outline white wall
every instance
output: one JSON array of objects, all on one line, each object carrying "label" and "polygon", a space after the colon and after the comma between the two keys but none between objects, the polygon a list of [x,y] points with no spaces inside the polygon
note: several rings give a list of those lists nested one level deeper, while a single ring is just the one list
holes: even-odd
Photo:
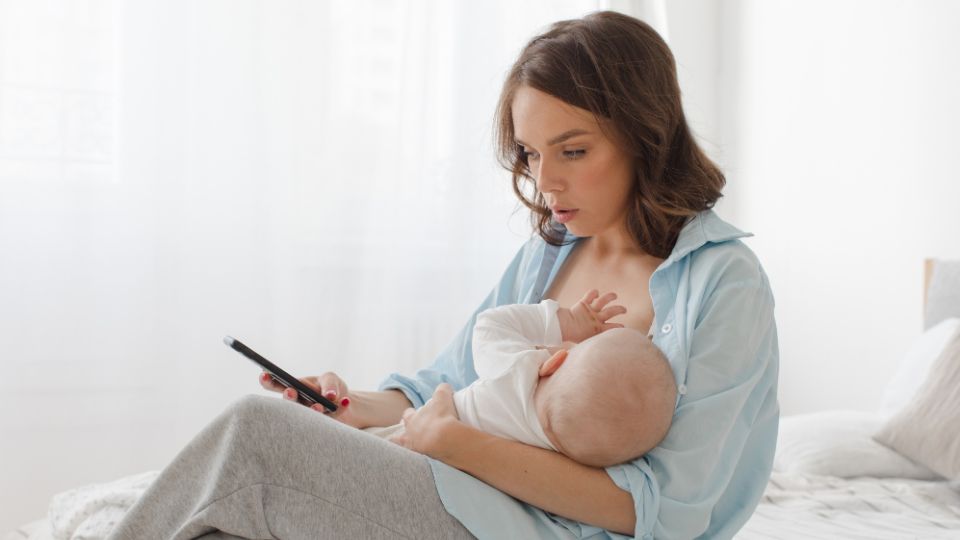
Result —
[{"label": "white wall", "polygon": [[745,0],[723,3],[719,44],[719,133],[723,149],[721,159],[729,178],[727,216],[757,236],[747,242],[755,249],[769,273],[776,297],[781,356],[780,401],[785,414],[833,408],[874,410],[899,358],[922,328],[922,262],[925,257],[960,258],[960,177],[956,159],[960,128],[960,35],[956,32],[960,3],[947,1],[832,1]]}]

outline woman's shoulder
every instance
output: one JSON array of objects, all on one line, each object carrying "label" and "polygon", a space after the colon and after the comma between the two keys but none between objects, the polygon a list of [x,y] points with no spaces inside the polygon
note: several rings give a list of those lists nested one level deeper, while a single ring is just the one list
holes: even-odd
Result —
[{"label": "woman's shoulder", "polygon": [[[703,282],[708,285],[727,284],[745,282],[766,286],[767,278],[757,254],[742,240],[753,235],[742,231],[722,220],[711,211],[699,214],[694,227],[697,231],[692,235],[697,237],[690,244],[691,249],[686,253],[691,280]],[[685,240],[682,233],[680,240]]]},{"label": "woman's shoulder", "polygon": [[722,275],[731,278],[747,279],[752,278],[759,279],[763,274],[762,266],[758,257],[744,242],[737,239],[716,243],[709,243],[691,253],[690,258],[691,271],[703,274],[716,275]]}]

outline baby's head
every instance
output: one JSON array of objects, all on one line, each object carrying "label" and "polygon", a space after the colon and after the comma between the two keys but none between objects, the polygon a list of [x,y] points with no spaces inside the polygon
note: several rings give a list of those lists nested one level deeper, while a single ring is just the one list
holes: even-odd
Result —
[{"label": "baby's head", "polygon": [[551,374],[542,376],[534,395],[536,411],[546,435],[558,450],[580,463],[599,467],[608,466],[638,457],[654,447],[664,438],[670,426],[676,403],[676,387],[673,373],[664,355],[644,334],[632,329],[619,328],[605,331],[569,349],[567,359]]}]

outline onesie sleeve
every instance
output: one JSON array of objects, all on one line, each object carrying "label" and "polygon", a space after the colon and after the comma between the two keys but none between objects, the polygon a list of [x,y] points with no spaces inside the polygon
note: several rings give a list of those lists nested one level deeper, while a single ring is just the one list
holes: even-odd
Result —
[{"label": "onesie sleeve", "polygon": [[431,397],[436,387],[442,383],[449,383],[456,390],[463,389],[478,378],[474,368],[472,346],[473,328],[478,315],[485,310],[501,305],[518,303],[532,289],[544,250],[545,243],[538,237],[534,237],[521,248],[504,272],[498,283],[466,322],[462,329],[434,360],[430,366],[419,370],[411,377],[395,373],[386,378],[379,386],[379,390],[396,389],[402,391],[415,408],[419,408]]},{"label": "onesie sleeve", "polygon": [[511,304],[489,309],[478,314],[473,332],[473,354],[475,371],[480,378],[492,378],[502,373],[512,365],[526,358],[541,361],[550,357],[545,350],[537,350],[536,346],[556,346],[562,343],[559,322],[557,315],[558,303],[552,300],[545,300],[538,304]]}]

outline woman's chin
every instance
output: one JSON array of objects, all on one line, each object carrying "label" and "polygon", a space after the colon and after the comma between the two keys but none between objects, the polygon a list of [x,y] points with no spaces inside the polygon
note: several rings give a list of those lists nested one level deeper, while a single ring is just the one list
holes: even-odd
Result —
[{"label": "woman's chin", "polygon": [[552,227],[556,229],[565,229],[568,233],[578,237],[584,237],[586,232],[584,228],[573,222],[569,222],[564,224],[558,223],[555,219],[552,223]]},{"label": "woman's chin", "polygon": [[566,228],[567,232],[579,238],[585,238],[593,235],[593,233],[585,228],[571,223],[567,223]]}]

